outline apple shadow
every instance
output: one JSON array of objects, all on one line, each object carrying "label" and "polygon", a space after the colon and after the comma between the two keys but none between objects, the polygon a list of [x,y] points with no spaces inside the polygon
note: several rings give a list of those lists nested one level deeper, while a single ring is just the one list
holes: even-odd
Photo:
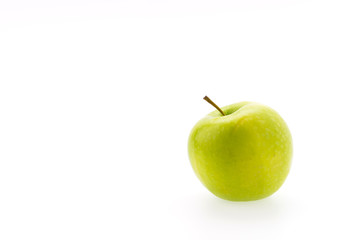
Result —
[{"label": "apple shadow", "polygon": [[236,222],[248,222],[271,221],[276,221],[285,218],[289,214],[291,214],[291,202],[288,201],[289,199],[280,198],[271,196],[267,198],[260,200],[245,202],[233,202],[221,199],[214,196],[211,197],[207,196],[206,198],[204,195],[201,199],[200,208],[201,214],[205,215],[205,217],[223,221]]}]

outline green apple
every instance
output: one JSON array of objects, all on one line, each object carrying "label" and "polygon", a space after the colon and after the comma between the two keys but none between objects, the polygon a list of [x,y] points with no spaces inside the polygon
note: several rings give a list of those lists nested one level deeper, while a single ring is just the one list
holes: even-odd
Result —
[{"label": "green apple", "polygon": [[188,151],[191,164],[197,176],[209,191],[221,198],[233,201],[246,201],[262,199],[269,196],[278,190],[286,179],[290,169],[292,154],[292,137],[286,124],[279,114],[269,107],[258,103],[250,102],[242,102],[229,105],[220,109],[206,96],[205,99],[219,110],[212,112],[199,121],[193,128],[190,134],[188,142]]}]

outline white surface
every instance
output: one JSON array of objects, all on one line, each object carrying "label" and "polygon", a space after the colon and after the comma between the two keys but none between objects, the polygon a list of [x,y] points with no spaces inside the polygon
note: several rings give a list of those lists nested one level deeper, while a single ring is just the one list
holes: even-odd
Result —
[{"label": "white surface", "polygon": [[[284,239],[359,239],[360,127],[359,96],[360,62],[360,3],[356,1],[190,1],[0,1],[0,239]],[[281,189],[268,199],[244,203],[227,202],[216,198],[203,187],[193,173],[187,155],[187,137],[193,125],[213,108],[201,98],[206,94],[221,106],[244,100],[261,102],[277,110],[288,123],[294,139],[294,157],[290,175]]]}]

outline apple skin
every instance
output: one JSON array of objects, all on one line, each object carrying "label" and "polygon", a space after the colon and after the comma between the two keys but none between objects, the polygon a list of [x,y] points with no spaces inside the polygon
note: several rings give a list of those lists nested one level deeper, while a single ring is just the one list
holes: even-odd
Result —
[{"label": "apple skin", "polygon": [[232,201],[248,201],[261,199],[270,196],[280,188],[289,173],[293,149],[292,146],[292,138],[289,130],[285,122],[278,113],[269,107],[258,103],[250,102],[240,102],[221,108],[226,116],[222,116],[219,111],[212,112],[198,122],[193,128],[190,134],[188,142],[188,151],[191,164],[197,176],[209,191],[220,198]]}]

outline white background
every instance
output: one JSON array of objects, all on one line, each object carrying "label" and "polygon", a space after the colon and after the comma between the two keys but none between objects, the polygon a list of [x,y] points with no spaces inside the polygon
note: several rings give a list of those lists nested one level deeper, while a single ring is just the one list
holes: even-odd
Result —
[{"label": "white background", "polygon": [[[202,239],[359,239],[360,127],[360,99],[358,83],[360,79],[360,5],[358,0],[314,1],[246,0],[124,1],[72,1],[10,1],[0,0],[0,239]],[[289,125],[294,141],[294,153],[292,169],[283,187],[270,198],[253,202],[229,202],[216,198],[202,186],[191,169],[187,154],[187,139],[192,126],[214,108],[201,99],[206,94],[221,106],[245,100],[264,103],[279,112]]]}]

